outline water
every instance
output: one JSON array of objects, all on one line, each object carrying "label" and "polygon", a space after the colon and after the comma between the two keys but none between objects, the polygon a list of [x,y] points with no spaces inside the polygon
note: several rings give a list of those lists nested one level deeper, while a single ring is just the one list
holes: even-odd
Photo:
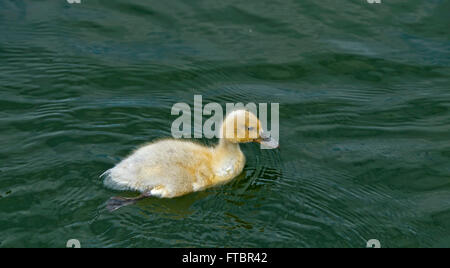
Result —
[{"label": "water", "polygon": [[[64,247],[69,239],[78,239],[83,247],[365,247],[368,239],[378,239],[383,247],[450,247],[450,241],[450,90],[450,31],[450,1],[382,0],[382,4],[368,4],[365,0],[334,1],[330,0],[278,1],[197,1],[81,0],[81,4],[69,4],[65,1],[0,0],[0,247]],[[176,117],[170,115],[171,106],[179,101],[193,104],[195,94],[201,94],[204,102],[280,103],[280,150],[262,150],[255,145],[242,146],[248,160],[243,173],[228,185],[170,200],[148,199],[112,213],[106,210],[105,203],[113,195],[137,195],[132,192],[121,193],[105,188],[98,175],[116,164],[138,146],[153,139],[170,136],[170,125]],[[210,145],[216,141],[202,140]]]}]

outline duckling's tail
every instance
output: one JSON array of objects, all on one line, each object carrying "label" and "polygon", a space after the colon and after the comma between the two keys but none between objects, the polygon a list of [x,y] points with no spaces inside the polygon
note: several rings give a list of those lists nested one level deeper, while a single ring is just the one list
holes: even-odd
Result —
[{"label": "duckling's tail", "polygon": [[101,178],[102,178],[106,176],[109,176],[110,172],[111,174],[111,169],[109,169],[107,170],[98,177]]}]

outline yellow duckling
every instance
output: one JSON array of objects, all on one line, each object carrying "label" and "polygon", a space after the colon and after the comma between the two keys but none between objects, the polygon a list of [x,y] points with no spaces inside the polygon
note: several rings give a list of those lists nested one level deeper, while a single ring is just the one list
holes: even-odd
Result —
[{"label": "yellow duckling", "polygon": [[187,141],[176,139],[170,139],[160,140],[141,147],[128,157],[111,169],[105,172],[105,185],[120,190],[133,190],[141,192],[140,196],[134,198],[114,197],[109,200],[107,207],[111,210],[115,210],[123,206],[134,203],[138,200],[151,196],[170,198],[181,196],[189,193],[203,190],[210,187],[227,183],[242,172],[245,164],[245,157],[240,148],[238,143],[257,142],[272,148],[278,148],[278,143],[265,134],[257,117],[252,113],[246,110],[237,110],[230,113],[225,119],[221,126],[220,131],[221,136],[219,144],[213,147],[204,146],[191,141]]}]

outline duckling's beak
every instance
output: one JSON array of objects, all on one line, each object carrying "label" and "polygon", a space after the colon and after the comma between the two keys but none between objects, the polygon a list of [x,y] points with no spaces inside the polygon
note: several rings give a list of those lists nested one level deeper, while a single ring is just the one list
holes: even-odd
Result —
[{"label": "duckling's beak", "polygon": [[279,147],[279,145],[278,141],[271,137],[267,134],[265,132],[261,132],[260,135],[261,136],[257,139],[255,141],[269,148],[270,149],[275,149]]}]

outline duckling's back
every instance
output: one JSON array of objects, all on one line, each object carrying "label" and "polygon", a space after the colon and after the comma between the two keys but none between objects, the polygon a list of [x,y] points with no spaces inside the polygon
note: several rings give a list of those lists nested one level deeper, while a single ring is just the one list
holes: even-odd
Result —
[{"label": "duckling's back", "polygon": [[106,172],[105,185],[117,189],[125,190],[123,189],[136,190],[142,192],[149,192],[153,195],[163,197],[172,197],[179,196],[194,191],[198,191],[211,185],[214,177],[214,173],[212,167],[212,149],[195,143],[186,141],[169,139],[160,141],[146,145],[138,149],[128,157],[111,169]]}]

